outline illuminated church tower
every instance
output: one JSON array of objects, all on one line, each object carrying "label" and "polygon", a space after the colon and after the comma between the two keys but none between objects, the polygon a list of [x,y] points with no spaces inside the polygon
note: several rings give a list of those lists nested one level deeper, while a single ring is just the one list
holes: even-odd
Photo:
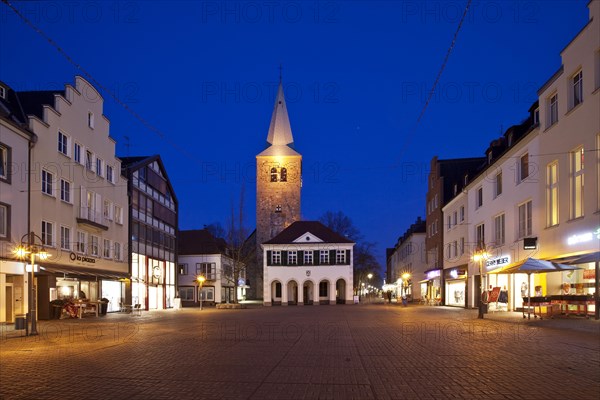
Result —
[{"label": "illuminated church tower", "polygon": [[257,171],[256,226],[257,258],[258,282],[255,282],[257,291],[256,296],[262,299],[262,269],[263,265],[261,243],[269,240],[295,221],[300,220],[301,174],[301,168],[302,156],[294,150],[293,138],[282,85],[280,80],[267,138],[267,148],[256,156]]}]

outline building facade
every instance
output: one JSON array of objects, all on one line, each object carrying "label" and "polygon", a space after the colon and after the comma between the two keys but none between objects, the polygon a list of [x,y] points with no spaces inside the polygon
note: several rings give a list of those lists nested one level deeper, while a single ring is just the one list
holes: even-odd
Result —
[{"label": "building facade", "polygon": [[163,163],[159,155],[136,157],[121,157],[122,173],[128,184],[129,212],[129,270],[131,278],[131,299],[126,300],[128,304],[140,304],[143,310],[171,308],[176,294],[177,260],[178,202]]},{"label": "building facade", "polygon": [[262,245],[264,265],[264,305],[309,305],[332,304],[351,304],[353,300],[353,242],[334,232],[317,221],[296,221],[273,238]]},{"label": "building facade", "polygon": [[39,319],[49,317],[49,301],[58,298],[74,298],[85,297],[92,300],[106,298],[110,301],[108,310],[116,310],[124,300],[128,273],[127,250],[128,225],[126,180],[120,174],[120,160],[115,157],[115,141],[109,136],[109,122],[103,113],[103,99],[94,87],[77,75],[74,86],[68,83],[62,91],[19,92],[18,96],[28,119],[29,128],[37,135],[38,140],[32,152],[30,174],[31,183],[30,200],[30,226],[51,256],[40,263],[41,269],[37,276]]},{"label": "building facade", "polygon": [[[215,304],[233,302],[236,298],[233,291],[238,290],[237,299],[244,299],[246,287],[240,280],[245,280],[244,266],[239,264],[233,259],[225,241],[221,238],[215,238],[207,229],[179,231],[179,278],[178,292],[184,306],[197,306],[201,298],[203,302]],[[197,280],[198,276],[203,276],[205,280],[201,288]],[[236,272],[234,268],[240,268]]]},{"label": "building facade", "polygon": [[282,83],[280,82],[270,124],[267,140],[267,148],[256,156],[256,191],[256,226],[257,264],[253,266],[248,265],[249,295],[258,299],[263,298],[263,254],[261,244],[274,237],[295,221],[300,220],[302,157],[294,148],[294,141],[289,120]]},{"label": "building facade", "polygon": [[24,263],[14,257],[15,248],[29,231],[28,199],[29,187],[29,153],[37,138],[27,127],[27,121],[15,92],[6,84],[0,81],[0,323],[7,322],[14,322],[17,315],[27,313],[29,308],[29,295],[30,291],[29,280],[30,274],[25,274]]},{"label": "building facade", "polygon": [[416,221],[398,240],[394,248],[390,249],[388,257],[389,265],[388,284],[394,284],[397,299],[405,296],[413,301],[420,301],[426,296],[431,296],[432,287],[427,285],[427,281],[423,281],[423,276],[428,267],[426,260],[425,242],[426,230],[425,221],[418,217]]}]

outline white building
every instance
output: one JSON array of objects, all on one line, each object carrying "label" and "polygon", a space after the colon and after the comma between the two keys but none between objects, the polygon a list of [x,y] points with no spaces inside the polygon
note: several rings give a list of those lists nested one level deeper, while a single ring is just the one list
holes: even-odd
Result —
[{"label": "white building", "polygon": [[308,305],[331,304],[350,304],[353,300],[353,242],[341,236],[317,221],[296,221],[270,240],[263,243],[264,305]]},{"label": "white building", "polygon": [[18,96],[29,121],[29,127],[39,137],[31,158],[31,230],[37,234],[50,254],[50,259],[40,263],[43,268],[37,277],[38,295],[38,316],[43,319],[49,315],[49,301],[56,298],[85,296],[92,300],[106,298],[110,300],[109,310],[116,310],[125,298],[125,288],[124,278],[128,277],[127,246],[128,233],[127,208],[127,181],[120,176],[120,162],[115,156],[115,142],[109,135],[109,121],[103,114],[103,99],[93,86],[81,77],[75,77],[75,86],[67,84],[63,91],[47,91],[19,92]]},{"label": "white building", "polygon": [[600,245],[600,6],[600,0],[589,1],[589,21],[561,52],[562,66],[543,86],[539,91],[541,138],[540,142],[539,177],[539,195],[542,200],[540,206],[539,257],[577,265],[582,269],[573,273],[549,273],[543,294],[567,293],[561,291],[564,284],[570,285],[570,294],[590,294],[595,292],[594,286],[598,281],[598,271],[594,272],[594,264],[586,261],[598,261]]},{"label": "white building", "polygon": [[443,270],[445,285],[445,305],[454,306],[467,307],[469,303],[468,279],[469,277],[468,273],[472,247],[469,244],[469,231],[472,226],[469,224],[468,205],[468,199],[467,192],[462,190],[464,185],[457,182],[454,186],[454,197],[443,209],[445,234],[444,235],[444,253]]},{"label": "white building", "polygon": [[389,267],[390,269],[388,285],[395,285],[396,297],[400,298],[405,295],[415,301],[419,301],[428,295],[428,291],[432,291],[432,287],[428,285],[428,281],[423,281],[422,279],[425,272],[428,268],[425,245],[426,233],[426,225],[425,221],[418,217],[416,222],[399,238],[394,248],[390,249],[389,256]]},{"label": "white building", "polygon": [[0,81],[0,322],[13,322],[17,314],[24,314],[28,312],[29,275],[24,274],[24,263],[14,258],[14,247],[18,246],[22,237],[28,233],[28,185],[29,181],[28,174],[29,166],[28,157],[30,145],[35,143],[35,135],[27,129],[25,116],[14,92],[9,86]]},{"label": "white building", "polygon": [[[233,260],[224,239],[215,238],[207,229],[199,230],[179,231],[179,240],[178,265],[179,266],[178,285],[179,296],[184,306],[190,306],[197,305],[200,299],[209,303],[228,303],[234,301],[234,290],[238,290],[237,299],[244,299],[244,283],[239,281],[245,279],[244,266]],[[205,278],[201,291],[197,280],[199,275]],[[238,282],[234,280],[238,274]],[[236,272],[233,268],[239,268]]]}]

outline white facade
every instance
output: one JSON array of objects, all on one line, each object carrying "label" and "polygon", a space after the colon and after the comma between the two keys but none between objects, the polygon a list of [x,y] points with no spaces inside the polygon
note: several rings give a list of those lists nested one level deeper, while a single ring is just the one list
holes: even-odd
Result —
[{"label": "white facade", "polygon": [[[236,285],[233,280],[232,268],[233,260],[228,256],[221,254],[199,254],[195,255],[179,255],[179,269],[178,284],[179,296],[183,303],[198,302],[200,298],[200,289],[196,278],[200,275],[204,276],[207,280],[203,283],[202,292],[202,300],[206,302],[217,303],[228,303],[234,301],[233,290],[236,290]],[[243,288],[239,288],[238,299],[243,299]],[[241,274],[241,279],[245,278],[245,274]]]},{"label": "white facade", "polygon": [[[57,297],[78,297],[85,294],[90,299],[109,297],[111,309],[117,308],[124,299],[124,285],[117,279],[128,275],[127,247],[128,233],[128,213],[127,182],[120,174],[120,162],[115,156],[115,142],[109,135],[109,121],[103,114],[103,98],[84,78],[75,77],[75,86],[67,84],[63,93],[55,93],[50,104],[44,103],[41,117],[28,111],[29,127],[39,138],[32,155],[31,228],[41,239],[51,256],[42,264],[48,273],[61,277],[71,274],[75,278],[66,280],[58,278],[55,287],[52,281],[39,287],[40,308],[47,301]],[[38,92],[24,92],[20,94],[30,102],[38,96]],[[101,280],[106,278],[110,282],[103,286]]]},{"label": "white facade", "polygon": [[[29,143],[32,136],[22,125],[25,121],[20,121],[4,117],[4,108],[0,112],[0,322],[14,322],[16,314],[24,314],[28,311],[29,275],[24,273],[24,264],[14,258],[14,251],[23,236],[27,234],[28,212],[27,206],[28,180],[27,176]],[[6,103],[10,111],[8,103],[13,93],[8,86],[0,82],[0,102],[3,108]]]},{"label": "white facade", "polygon": [[[539,91],[541,135],[540,153],[544,155],[539,164],[540,175],[539,195],[543,202],[540,215],[539,250],[540,258],[557,259],[600,251],[600,150],[600,70],[600,1],[596,0],[589,3],[590,21],[564,49],[561,53],[562,67]],[[558,294],[562,283],[582,284],[584,293],[593,293],[593,271],[589,271],[586,278],[582,270],[568,276],[562,273],[548,274],[547,294]],[[577,265],[585,269],[593,269],[593,264]],[[554,113],[554,100],[559,104]]]},{"label": "white facade", "polygon": [[281,244],[271,244],[267,243],[262,245],[264,265],[264,305],[269,306],[277,304],[287,305],[349,304],[353,301],[353,258],[352,254],[354,243],[326,243],[318,237],[309,232],[305,232],[289,243]]},{"label": "white facade", "polygon": [[[413,232],[408,234],[405,238],[398,241],[390,258],[391,280],[388,284],[396,284],[396,297],[400,298],[404,295],[408,296],[414,301],[419,301],[427,295],[427,283],[423,284],[419,283],[428,267],[426,260],[426,248],[425,246],[426,232]],[[405,274],[408,274],[408,278],[404,279]]]},{"label": "white facade", "polygon": [[468,204],[468,197],[466,191],[461,191],[443,208],[444,224],[444,254],[443,265],[445,280],[445,305],[460,306],[466,307],[468,303],[468,265],[471,259],[472,247],[469,242],[469,231],[473,226],[469,223]]}]

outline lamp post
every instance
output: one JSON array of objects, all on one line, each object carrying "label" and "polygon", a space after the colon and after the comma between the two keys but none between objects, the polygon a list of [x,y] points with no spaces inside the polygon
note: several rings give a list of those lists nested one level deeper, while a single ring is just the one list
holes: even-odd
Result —
[{"label": "lamp post", "polygon": [[484,260],[488,258],[489,254],[485,250],[484,248],[480,248],[473,256],[473,261],[478,262],[479,266],[480,280],[480,297],[478,311],[478,319],[484,319],[484,311],[483,306],[484,308],[483,300],[484,296],[483,273],[483,264]]},{"label": "lamp post", "polygon": [[199,291],[200,305],[200,310],[204,309],[203,308],[202,305],[203,304],[202,287],[206,279],[203,275],[199,275],[196,279],[198,283],[199,287]]},{"label": "lamp post", "polygon": [[[35,257],[38,256],[42,260],[47,259],[49,255],[45,250],[42,238],[41,238],[33,232],[31,232],[22,236],[20,246],[15,249],[15,253],[19,259],[25,259],[29,255],[30,266],[30,271],[25,271],[30,273],[29,307],[29,317],[31,320],[31,329],[29,333],[30,336],[38,335],[37,328],[36,303],[36,290],[34,282],[35,276]],[[37,238],[41,245],[39,246],[35,244]],[[24,241],[27,237],[27,242]]]}]

